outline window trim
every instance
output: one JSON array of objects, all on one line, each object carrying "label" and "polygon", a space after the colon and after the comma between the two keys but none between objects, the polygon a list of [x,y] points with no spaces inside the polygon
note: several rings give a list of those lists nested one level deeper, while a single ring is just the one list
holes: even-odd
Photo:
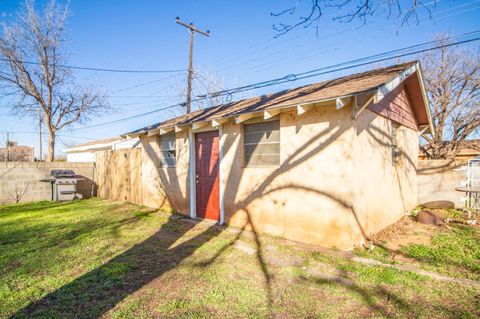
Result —
[{"label": "window trim", "polygon": [[[174,132],[170,133],[159,135],[159,139],[158,140],[159,144],[160,162],[160,167],[171,168],[175,168],[177,163],[177,145],[176,134],[177,133]],[[172,148],[166,149],[162,148],[162,137],[169,136],[169,135],[173,136],[173,141],[174,142],[169,145],[174,145],[174,148]],[[166,153],[172,152],[170,151],[174,151],[175,156],[173,158],[173,164],[168,164],[168,162],[164,159],[168,158],[163,155]]]},{"label": "window trim", "polygon": [[[242,152],[243,150],[242,167],[245,168],[278,168],[281,164],[281,131],[280,120],[278,116],[272,118],[267,120],[256,118],[246,121],[242,125],[241,129],[242,135]],[[260,144],[271,145],[279,144],[279,150],[278,154],[272,153],[274,154],[264,154],[262,155],[274,156],[278,155],[278,164],[248,164],[246,158],[245,146],[258,145],[260,143],[245,143],[245,125],[253,125],[258,124],[269,123],[270,122],[278,122],[278,142],[264,142]],[[256,131],[259,132],[266,132],[264,131]]]}]

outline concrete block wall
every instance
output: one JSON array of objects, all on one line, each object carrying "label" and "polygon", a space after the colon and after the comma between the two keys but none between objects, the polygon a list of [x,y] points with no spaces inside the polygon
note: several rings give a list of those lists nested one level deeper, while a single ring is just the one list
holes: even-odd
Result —
[{"label": "concrete block wall", "polygon": [[26,189],[25,195],[22,198],[21,202],[25,202],[41,200],[51,200],[51,187],[50,183],[40,182],[39,180],[49,177],[51,169],[72,169],[78,175],[86,179],[78,182],[77,191],[83,198],[87,198],[91,197],[93,187],[95,193],[94,174],[94,163],[58,162],[0,162],[0,204],[11,203],[16,201],[14,200],[16,191],[21,192]]},{"label": "concrete block wall", "polygon": [[417,183],[418,194],[417,192],[418,203],[421,204],[432,201],[450,201],[454,203],[457,208],[464,207],[464,201],[460,200],[466,195],[455,190],[455,187],[459,186],[465,179],[465,172],[459,169],[462,165],[466,165],[466,160],[451,160],[418,160],[417,165]]}]

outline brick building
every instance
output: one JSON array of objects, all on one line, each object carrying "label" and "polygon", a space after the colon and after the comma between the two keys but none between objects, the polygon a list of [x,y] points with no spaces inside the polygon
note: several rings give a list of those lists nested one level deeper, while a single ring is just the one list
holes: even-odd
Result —
[{"label": "brick building", "polygon": [[25,146],[18,146],[17,142],[11,141],[7,141],[5,147],[0,148],[0,162],[34,162],[34,151],[33,147]]}]

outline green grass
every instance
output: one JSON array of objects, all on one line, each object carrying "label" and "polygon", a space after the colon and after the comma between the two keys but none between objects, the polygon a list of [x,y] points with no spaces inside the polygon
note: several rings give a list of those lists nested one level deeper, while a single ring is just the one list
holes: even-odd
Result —
[{"label": "green grass", "polygon": [[376,246],[373,251],[360,248],[355,249],[355,254],[359,256],[374,259],[391,264],[399,263],[398,261],[392,262],[392,256],[399,253],[413,260],[414,264],[420,268],[454,277],[480,280],[480,228],[456,224],[450,224],[448,228],[444,227],[437,229],[434,234],[429,245],[423,244],[411,244],[401,247],[399,252],[393,252],[381,246]]},{"label": "green grass", "polygon": [[[253,248],[257,248],[257,242],[251,235],[238,237],[236,233],[206,224],[174,217],[170,213],[156,211],[126,203],[92,199],[67,203],[41,202],[0,207],[0,318],[95,318],[103,316],[114,318],[266,318],[270,317],[291,318],[403,318],[476,318],[480,316],[478,305],[479,291],[468,286],[439,282],[417,274],[394,269],[360,264],[351,260],[300,249],[278,238],[263,236],[259,238],[263,248],[259,253],[250,254],[235,247],[237,240]],[[474,241],[464,247],[461,242],[441,237],[433,245],[463,251],[459,256],[448,256],[456,260],[462,260],[464,253],[473,256]],[[425,248],[416,248],[411,254],[425,255]],[[466,233],[454,235],[464,238]],[[438,263],[444,257],[438,255]]]},{"label": "green grass", "polygon": [[426,268],[453,276],[464,277],[477,280],[480,280],[480,229],[461,225],[452,225],[451,229],[442,231],[441,233],[434,235],[431,241],[431,245],[412,244],[402,248],[402,252],[420,262]]}]

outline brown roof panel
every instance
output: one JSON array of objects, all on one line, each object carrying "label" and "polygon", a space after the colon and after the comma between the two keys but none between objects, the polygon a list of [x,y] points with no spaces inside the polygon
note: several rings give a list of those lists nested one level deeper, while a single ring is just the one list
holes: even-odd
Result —
[{"label": "brown roof panel", "polygon": [[219,118],[235,116],[241,114],[291,106],[356,94],[373,90],[387,83],[415,64],[416,61],[405,63],[355,74],[321,82],[256,97],[220,105],[192,112],[188,114],[174,118],[125,134],[125,135],[139,133],[162,127],[187,124],[200,121],[206,121]]}]

